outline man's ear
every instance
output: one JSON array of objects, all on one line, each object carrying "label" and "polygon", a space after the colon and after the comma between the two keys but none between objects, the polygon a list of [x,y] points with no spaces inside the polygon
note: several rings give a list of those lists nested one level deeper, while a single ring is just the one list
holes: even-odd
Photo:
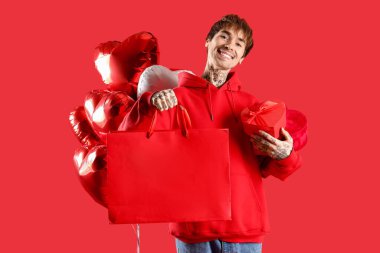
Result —
[{"label": "man's ear", "polygon": [[205,43],[205,47],[208,47],[209,42],[208,38]]},{"label": "man's ear", "polygon": [[241,62],[246,58],[242,57],[239,62],[239,64],[243,63]]}]

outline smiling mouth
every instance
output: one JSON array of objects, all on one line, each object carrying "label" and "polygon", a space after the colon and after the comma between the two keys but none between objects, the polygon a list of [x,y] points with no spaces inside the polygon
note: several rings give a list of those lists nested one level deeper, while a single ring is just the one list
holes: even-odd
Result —
[{"label": "smiling mouth", "polygon": [[235,58],[235,57],[231,55],[231,54],[224,51],[220,49],[217,49],[218,54],[221,56],[226,59],[230,59],[231,60]]}]

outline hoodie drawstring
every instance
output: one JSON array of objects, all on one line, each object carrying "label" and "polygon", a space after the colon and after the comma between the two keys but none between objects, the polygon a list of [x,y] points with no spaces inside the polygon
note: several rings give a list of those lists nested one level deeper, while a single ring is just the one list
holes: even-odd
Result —
[{"label": "hoodie drawstring", "polygon": [[239,120],[235,109],[236,109],[234,97],[233,93],[231,89],[230,83],[227,83],[228,90],[230,93],[232,100],[232,112],[236,122],[238,122],[238,120]]},{"label": "hoodie drawstring", "polygon": [[[236,108],[234,96],[231,86],[229,82],[226,83],[227,87],[227,91],[229,91],[231,98],[232,104],[232,108],[231,106],[231,102],[230,104],[231,110],[235,120],[237,123],[239,120],[239,118],[236,112]],[[210,117],[213,122],[214,119],[213,110],[212,97],[210,87],[212,84],[208,82],[207,84],[208,100],[208,105],[209,109]],[[227,96],[228,100],[229,99],[228,97],[228,93]]]},{"label": "hoodie drawstring", "polygon": [[208,89],[209,97],[209,107],[210,117],[212,121],[214,120],[213,111],[212,101],[211,96],[210,85],[212,84],[208,83],[208,87],[207,85]]}]

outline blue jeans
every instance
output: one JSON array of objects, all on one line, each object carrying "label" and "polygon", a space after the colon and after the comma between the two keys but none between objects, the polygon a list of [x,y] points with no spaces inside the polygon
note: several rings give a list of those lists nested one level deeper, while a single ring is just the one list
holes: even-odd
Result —
[{"label": "blue jeans", "polygon": [[175,238],[177,253],[262,253],[262,243],[233,243],[216,240],[207,242],[195,243],[189,244],[182,241],[176,238]]}]

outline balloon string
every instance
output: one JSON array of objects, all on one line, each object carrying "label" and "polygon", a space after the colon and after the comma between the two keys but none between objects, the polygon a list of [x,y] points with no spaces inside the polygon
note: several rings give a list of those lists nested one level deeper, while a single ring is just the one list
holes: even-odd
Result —
[{"label": "balloon string", "polygon": [[135,224],[137,225],[137,233],[133,225],[131,224],[132,227],[137,237],[137,253],[140,253],[140,228],[139,224]]},{"label": "balloon string", "polygon": [[137,253],[140,253],[140,226],[141,225],[137,224]]}]

